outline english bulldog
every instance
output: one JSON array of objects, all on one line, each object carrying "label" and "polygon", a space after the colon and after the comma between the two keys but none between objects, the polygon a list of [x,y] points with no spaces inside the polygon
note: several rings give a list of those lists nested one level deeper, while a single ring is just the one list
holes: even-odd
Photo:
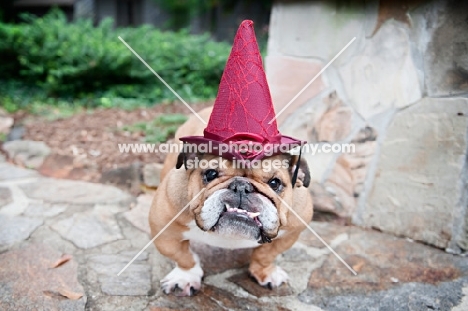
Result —
[{"label": "english bulldog", "polygon": [[[225,248],[254,248],[249,267],[249,273],[262,287],[275,288],[288,281],[288,274],[274,263],[277,256],[290,248],[298,238],[305,225],[290,211],[289,206],[307,223],[311,221],[313,213],[312,198],[307,188],[310,182],[309,170],[305,161],[298,161],[298,156],[287,154],[280,154],[262,159],[262,163],[270,160],[268,165],[256,168],[240,168],[232,162],[214,155],[193,153],[188,155],[176,154],[169,154],[165,162],[161,175],[162,181],[156,192],[150,211],[149,220],[152,236],[160,234],[153,242],[160,253],[174,261],[177,266],[160,281],[163,291],[168,294],[176,290],[178,295],[190,296],[200,290],[203,274],[198,255],[191,250],[190,241],[199,241],[213,246]],[[176,142],[180,136],[199,135],[203,132],[203,124],[193,116],[176,132]],[[184,165],[187,160],[205,160],[205,167]],[[200,117],[208,120],[212,107],[200,111]],[[299,165],[297,177],[293,188],[292,178],[295,167]],[[272,163],[282,163],[272,169]]]}]

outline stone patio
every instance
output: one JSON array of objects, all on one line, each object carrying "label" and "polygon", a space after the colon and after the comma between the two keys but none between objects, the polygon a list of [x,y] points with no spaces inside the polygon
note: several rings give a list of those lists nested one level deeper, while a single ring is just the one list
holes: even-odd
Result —
[{"label": "stone patio", "polygon": [[295,246],[278,258],[278,262],[290,275],[291,283],[274,290],[263,289],[248,278],[246,270],[250,250],[228,251],[198,245],[193,246],[202,255],[205,277],[203,290],[194,297],[184,298],[163,294],[159,286],[159,280],[172,269],[172,263],[160,255],[152,245],[121,276],[116,275],[150,239],[146,219],[151,198],[146,195],[135,198],[113,187],[97,184],[45,178],[32,171],[13,166],[0,160],[0,310],[254,310],[468,310],[468,260],[413,241],[370,230],[339,226],[328,223],[311,222],[311,226],[359,273],[355,277],[309,232],[305,230]]}]

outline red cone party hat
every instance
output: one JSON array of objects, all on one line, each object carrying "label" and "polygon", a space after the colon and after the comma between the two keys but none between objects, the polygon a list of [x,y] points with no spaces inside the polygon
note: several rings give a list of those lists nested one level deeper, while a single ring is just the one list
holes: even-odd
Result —
[{"label": "red cone party hat", "polygon": [[[218,93],[209,122],[204,131],[204,136],[190,136],[179,138],[185,143],[200,145],[207,144],[211,147],[209,153],[219,155],[225,158],[251,160],[258,159],[275,154],[284,153],[297,146],[301,146],[301,141],[290,137],[281,135],[278,130],[276,120],[268,124],[271,120],[275,118],[275,114],[268,85],[263,68],[261,56],[256,39],[252,21],[246,19],[241,24],[234,39],[234,43],[221,80]],[[245,150],[246,145],[255,146],[256,148]],[[244,145],[239,149],[234,147],[237,145]]]}]

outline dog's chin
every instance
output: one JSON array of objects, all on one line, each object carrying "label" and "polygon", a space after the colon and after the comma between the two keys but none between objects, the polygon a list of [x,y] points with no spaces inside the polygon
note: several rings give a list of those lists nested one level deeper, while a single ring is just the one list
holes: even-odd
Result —
[{"label": "dog's chin", "polygon": [[211,231],[220,235],[234,239],[246,239],[250,240],[257,241],[261,244],[267,242],[271,242],[271,239],[265,235],[262,229],[262,225],[257,218],[252,218],[245,214],[234,212],[228,212],[226,211],[221,214],[216,225],[211,228]]},{"label": "dog's chin", "polygon": [[260,237],[260,233],[261,229],[257,223],[246,215],[235,213],[229,212],[225,212],[221,214],[216,225],[210,230],[221,235],[234,238],[243,239],[258,240]]}]

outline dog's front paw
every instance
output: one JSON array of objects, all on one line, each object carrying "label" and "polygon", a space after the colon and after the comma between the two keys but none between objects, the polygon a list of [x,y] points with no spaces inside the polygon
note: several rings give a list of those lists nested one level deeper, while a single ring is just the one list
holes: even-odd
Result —
[{"label": "dog's front paw", "polygon": [[178,267],[174,268],[164,279],[160,281],[164,293],[168,294],[173,291],[179,296],[192,296],[197,291],[201,289],[201,283],[203,275],[203,271],[198,263],[194,267],[188,270],[182,269]]},{"label": "dog's front paw", "polygon": [[270,266],[265,268],[250,268],[249,271],[252,277],[261,285],[267,287],[271,289],[278,287],[282,284],[287,282],[289,279],[288,274],[281,268],[275,265]]}]

